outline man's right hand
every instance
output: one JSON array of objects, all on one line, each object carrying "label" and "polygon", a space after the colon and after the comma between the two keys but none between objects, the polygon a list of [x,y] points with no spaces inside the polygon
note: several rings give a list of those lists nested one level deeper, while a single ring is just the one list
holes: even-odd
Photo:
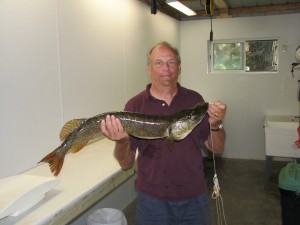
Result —
[{"label": "man's right hand", "polygon": [[102,120],[100,126],[101,132],[104,136],[113,141],[115,141],[119,143],[123,143],[121,142],[126,141],[129,139],[129,136],[125,131],[119,119],[117,118],[113,115],[107,115],[105,120]]}]

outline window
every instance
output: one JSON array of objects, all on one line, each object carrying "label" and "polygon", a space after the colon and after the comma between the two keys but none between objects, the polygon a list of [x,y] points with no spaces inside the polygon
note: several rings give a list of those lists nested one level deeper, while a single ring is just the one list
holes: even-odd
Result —
[{"label": "window", "polygon": [[246,72],[277,72],[278,68],[278,39],[268,39],[266,40],[238,40],[218,41],[208,42],[209,48],[209,68],[211,73],[218,72]]}]

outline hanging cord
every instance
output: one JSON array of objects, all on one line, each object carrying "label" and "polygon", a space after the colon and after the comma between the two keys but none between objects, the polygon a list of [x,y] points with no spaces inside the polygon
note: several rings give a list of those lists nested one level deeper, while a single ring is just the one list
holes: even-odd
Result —
[{"label": "hanging cord", "polygon": [[[214,150],[214,146],[213,141],[212,132],[210,132],[211,140],[211,148],[213,156],[214,178],[213,176],[213,180],[214,184],[212,195],[212,199],[215,199],[216,201],[216,205],[217,215],[218,225],[222,225],[224,220],[224,224],[227,225],[224,208],[222,196],[221,197],[219,182],[217,177],[216,166]],[[211,127],[211,123],[209,123],[210,125],[210,129]]]},{"label": "hanging cord", "polygon": [[210,40],[212,43],[213,39],[213,34],[212,21],[212,15],[210,15],[211,27],[210,36]]},{"label": "hanging cord", "polygon": [[[213,34],[212,23],[212,19],[214,11],[214,1],[212,0],[206,0],[205,3],[205,9],[206,15],[209,15],[210,17],[211,26],[210,37],[209,39],[211,43],[213,40]],[[201,1],[200,2],[202,5]]]}]

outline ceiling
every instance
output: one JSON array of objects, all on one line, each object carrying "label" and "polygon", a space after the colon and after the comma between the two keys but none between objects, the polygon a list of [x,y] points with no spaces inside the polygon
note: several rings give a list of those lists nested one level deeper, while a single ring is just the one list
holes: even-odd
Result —
[{"label": "ceiling", "polygon": [[[213,1],[213,8],[212,12],[213,18],[221,18],[244,17],[248,17],[266,15],[288,14],[293,13],[300,13],[300,0],[178,0],[183,4],[195,11],[197,15],[189,17],[173,8],[164,2],[166,0],[156,0],[156,4],[157,10],[158,10],[180,21],[187,20],[191,20],[210,19],[210,15],[207,15],[205,9],[205,5],[209,6],[210,1]],[[155,1],[155,0],[137,0],[144,3],[149,6],[149,12],[151,12],[151,7]]]}]

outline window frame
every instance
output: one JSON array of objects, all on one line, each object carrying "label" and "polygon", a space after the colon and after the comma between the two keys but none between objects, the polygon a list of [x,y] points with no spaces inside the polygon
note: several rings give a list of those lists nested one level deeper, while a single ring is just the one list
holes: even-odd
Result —
[{"label": "window frame", "polygon": [[[207,70],[208,74],[236,74],[240,73],[245,74],[252,74],[250,73],[256,74],[261,73],[274,74],[279,73],[279,38],[275,37],[271,37],[273,38],[259,38],[229,39],[223,39],[211,41],[208,40],[207,44],[208,52],[207,50],[208,56],[208,66]],[[246,49],[245,49],[247,40],[248,41],[277,41],[276,58],[277,66],[277,70],[275,71],[247,71],[246,62]],[[222,44],[226,43],[242,43],[242,49],[243,53],[241,56],[242,64],[243,69],[239,70],[216,70],[212,67],[214,66],[213,61],[214,61],[213,54],[213,44]]]}]

